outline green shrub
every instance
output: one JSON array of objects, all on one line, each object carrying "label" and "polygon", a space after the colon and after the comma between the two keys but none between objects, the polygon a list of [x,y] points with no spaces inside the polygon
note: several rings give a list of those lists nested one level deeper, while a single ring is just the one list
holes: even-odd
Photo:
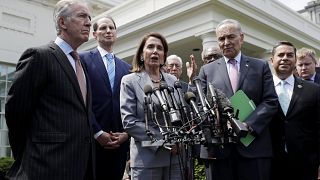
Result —
[{"label": "green shrub", "polygon": [[5,175],[8,171],[12,165],[14,161],[14,159],[10,157],[1,157],[0,160],[0,177]]},{"label": "green shrub", "polygon": [[194,168],[195,166],[194,172],[194,176],[195,180],[203,180],[207,179],[205,177],[205,168],[204,164],[198,161],[198,159],[195,159],[195,161]]}]

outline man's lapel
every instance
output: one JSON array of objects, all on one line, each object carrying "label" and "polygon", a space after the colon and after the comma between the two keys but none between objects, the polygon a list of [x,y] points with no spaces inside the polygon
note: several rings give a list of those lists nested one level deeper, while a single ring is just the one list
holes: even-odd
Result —
[{"label": "man's lapel", "polygon": [[219,73],[218,74],[222,75],[220,76],[223,80],[224,83],[226,87],[225,89],[227,90],[226,94],[228,98],[229,97],[233,95],[233,91],[229,77],[229,75],[227,71],[227,68],[226,63],[224,58],[221,58],[217,60],[217,63],[219,67],[218,68]]},{"label": "man's lapel", "polygon": [[241,56],[240,66],[239,75],[239,79],[238,86],[237,90],[238,89],[242,86],[243,82],[246,77],[247,74],[250,67],[250,61],[246,56],[242,55]]},{"label": "man's lapel", "polygon": [[301,94],[304,88],[303,81],[300,79],[295,77],[295,81],[292,95],[288,109],[287,113],[287,117],[293,109],[296,104],[297,100],[301,97],[302,97]]},{"label": "man's lapel", "polygon": [[[61,67],[67,76],[75,90],[78,97],[85,107],[85,106],[81,92],[80,88],[75,72],[66,55],[60,48],[60,47],[53,42],[52,41],[49,45],[49,46],[52,50],[53,55],[55,56],[57,61],[61,66]],[[87,77],[87,74],[86,75]]]},{"label": "man's lapel", "polygon": [[97,48],[91,51],[93,57],[92,58],[93,62],[92,62],[96,68],[98,70],[99,74],[103,80],[104,81],[104,85],[109,89],[111,90],[111,86],[109,80],[108,74],[104,63],[100,53]]}]

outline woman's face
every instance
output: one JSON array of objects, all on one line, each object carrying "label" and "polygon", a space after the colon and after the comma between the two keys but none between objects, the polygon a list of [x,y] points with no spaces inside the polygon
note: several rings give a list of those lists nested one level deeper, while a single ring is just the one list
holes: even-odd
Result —
[{"label": "woman's face", "polygon": [[160,39],[156,38],[151,36],[151,37],[148,38],[143,49],[143,54],[142,54],[144,61],[144,65],[146,68],[155,67],[159,67],[164,64],[164,48],[162,43]]}]

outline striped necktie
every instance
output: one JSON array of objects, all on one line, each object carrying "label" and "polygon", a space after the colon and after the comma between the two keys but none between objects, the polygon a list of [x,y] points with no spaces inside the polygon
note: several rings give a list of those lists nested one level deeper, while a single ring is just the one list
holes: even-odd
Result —
[{"label": "striped necktie", "polygon": [[111,53],[107,53],[109,54],[106,54],[107,62],[107,71],[109,79],[110,85],[113,92],[114,81],[115,77],[115,64],[113,55]]}]

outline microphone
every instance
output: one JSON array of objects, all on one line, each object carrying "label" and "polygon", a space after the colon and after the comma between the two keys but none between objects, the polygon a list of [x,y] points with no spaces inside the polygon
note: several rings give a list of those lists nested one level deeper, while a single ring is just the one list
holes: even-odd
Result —
[{"label": "microphone", "polygon": [[[182,91],[182,86],[180,81],[175,81],[174,83],[174,87],[177,91],[179,96],[180,102],[181,107],[183,108],[187,107],[185,100],[183,96],[184,93]],[[184,112],[187,114],[187,111]]]},{"label": "microphone", "polygon": [[216,103],[220,110],[221,108],[222,112],[223,110],[222,115],[227,118],[227,120],[230,124],[232,129],[238,137],[243,137],[247,135],[248,131],[247,127],[244,124],[234,117],[232,105],[230,101],[225,94],[219,89],[214,88],[212,84],[209,84],[209,89],[211,97],[208,99],[212,100],[213,105],[214,104]]},{"label": "microphone", "polygon": [[180,109],[178,105],[177,101],[174,94],[174,89],[175,88],[168,86],[169,96],[170,94],[173,103],[174,109],[175,109],[179,110]]},{"label": "microphone", "polygon": [[228,120],[229,121],[232,128],[232,129],[238,137],[245,137],[248,133],[248,129],[244,124],[234,117],[233,112],[233,108],[231,107],[225,107],[223,111],[223,114],[227,116]]},{"label": "microphone", "polygon": [[168,108],[166,102],[164,100],[158,87],[155,87],[153,90],[153,92],[156,96],[158,99],[163,111],[168,112]]},{"label": "microphone", "polygon": [[180,112],[183,124],[185,124],[187,121],[190,129],[192,125],[191,124],[189,121],[188,116],[189,113],[188,112],[187,106],[186,102],[184,98],[184,93],[182,91],[182,86],[180,81],[175,81],[174,83],[174,87],[177,91],[179,99],[178,107],[179,105],[180,107]]},{"label": "microphone", "polygon": [[194,94],[195,93],[190,92],[186,92],[184,97],[187,103],[190,104],[196,115],[200,120],[201,121],[197,121],[197,123],[201,122],[202,118],[201,119],[201,115],[198,108],[197,104],[195,103],[196,97]]},{"label": "microphone", "polygon": [[180,116],[179,111],[176,110],[174,104],[174,95],[171,96],[171,94],[168,86],[165,82],[161,82],[160,85],[160,91],[163,92],[165,98],[168,103],[169,113],[170,119],[172,124],[178,125],[177,124],[179,121],[180,123]]},{"label": "microphone", "polygon": [[163,92],[164,96],[165,99],[164,99],[167,103],[168,105],[168,107],[171,111],[174,107],[173,106],[172,99],[170,97],[168,90],[168,84],[167,86],[166,82],[162,81],[159,86],[160,87],[160,91]]},{"label": "microphone", "polygon": [[152,102],[151,95],[153,91],[152,92],[152,87],[150,85],[146,85],[144,88],[144,92],[146,96],[145,99],[145,130],[147,135],[148,135],[152,142],[155,141],[155,137],[154,139],[153,135],[149,129],[149,125],[148,122],[149,120],[153,122],[153,107]]},{"label": "microphone", "polygon": [[205,98],[203,94],[203,90],[201,84],[200,85],[201,81],[200,79],[196,77],[197,78],[194,78],[193,82],[196,86],[196,87],[200,101],[204,112],[207,113],[208,111],[208,109]]}]

